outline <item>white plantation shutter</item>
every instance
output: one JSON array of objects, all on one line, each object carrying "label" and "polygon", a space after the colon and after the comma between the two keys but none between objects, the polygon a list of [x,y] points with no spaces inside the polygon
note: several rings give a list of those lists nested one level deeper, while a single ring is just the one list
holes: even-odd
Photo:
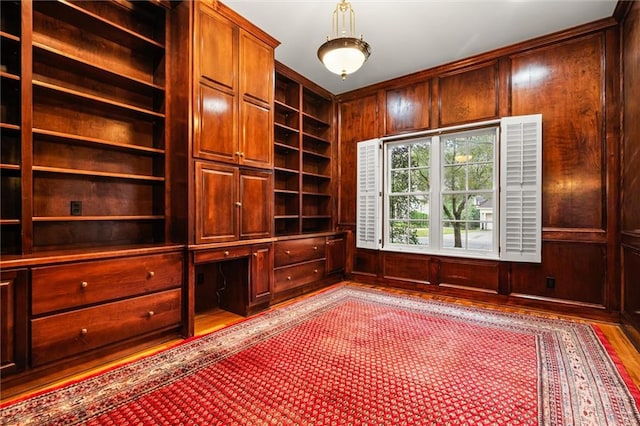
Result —
[{"label": "white plantation shutter", "polygon": [[378,138],[361,142],[357,143],[357,208],[356,213],[357,217],[356,236],[356,246],[359,248],[378,249],[380,240],[380,178],[381,174],[380,163],[381,156],[380,151],[381,142]]},{"label": "white plantation shutter", "polygon": [[541,195],[542,173],[541,167],[542,147],[542,115],[535,115],[508,117],[501,120],[501,159],[500,222],[500,256],[501,260],[541,263]]}]

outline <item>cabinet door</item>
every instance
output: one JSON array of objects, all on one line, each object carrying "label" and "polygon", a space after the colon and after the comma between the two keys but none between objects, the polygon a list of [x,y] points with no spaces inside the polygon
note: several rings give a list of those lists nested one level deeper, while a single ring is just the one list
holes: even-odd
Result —
[{"label": "cabinet door", "polygon": [[240,163],[250,166],[266,168],[270,168],[273,164],[273,129],[274,57],[273,48],[241,30],[240,35],[240,61],[239,65],[240,87],[240,133],[239,137]]},{"label": "cabinet door", "polygon": [[241,81],[240,86],[240,91],[241,95],[260,101],[268,105],[272,104],[273,93],[274,57],[274,52],[272,48],[244,31],[240,31],[240,58],[239,73]]},{"label": "cabinet door", "polygon": [[236,26],[222,17],[218,16],[213,12],[208,12],[203,6],[199,11],[199,27],[196,60],[199,65],[200,76],[233,90],[237,89],[236,72],[238,41],[238,30]]},{"label": "cabinet door", "polygon": [[225,89],[220,89],[201,82],[198,93],[198,105],[199,125],[196,129],[194,141],[194,155],[200,158],[232,163],[236,163],[238,159],[237,112],[236,104],[237,98],[234,94]]},{"label": "cabinet door", "polygon": [[261,105],[255,104],[249,101],[243,101],[241,105],[241,116],[242,123],[240,139],[240,162],[245,165],[264,168],[270,168],[273,163],[273,149],[272,138],[273,140],[272,110]]},{"label": "cabinet door", "polygon": [[273,218],[272,198],[273,194],[271,173],[254,171],[242,171],[240,175],[240,182],[239,186],[240,192],[240,238],[245,239],[270,237],[271,233]]},{"label": "cabinet door", "polygon": [[344,270],[346,263],[346,241],[344,237],[340,236],[341,237],[330,238],[327,240],[326,253],[326,270],[328,274],[342,270]]},{"label": "cabinet door", "polygon": [[3,376],[23,370],[26,363],[27,325],[26,271],[3,271],[0,278],[0,336],[1,340],[0,351],[0,372]]},{"label": "cabinet door", "polygon": [[236,240],[238,236],[237,213],[238,208],[236,204],[237,196],[238,169],[234,167],[200,162],[196,162],[196,180],[195,184],[196,210],[196,243],[210,243]]},{"label": "cabinet door", "polygon": [[272,252],[270,244],[254,246],[252,250],[250,288],[250,304],[268,303],[271,297],[272,277]]}]

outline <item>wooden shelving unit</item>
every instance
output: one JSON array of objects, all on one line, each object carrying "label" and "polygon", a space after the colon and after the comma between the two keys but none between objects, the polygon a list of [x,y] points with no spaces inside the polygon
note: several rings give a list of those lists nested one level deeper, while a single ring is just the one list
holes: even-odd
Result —
[{"label": "wooden shelving unit", "polygon": [[166,9],[150,2],[71,2],[61,1],[33,2],[31,47],[32,67],[32,110],[30,174],[32,200],[30,224],[33,237],[23,252],[99,246],[165,243],[165,19]]},{"label": "wooden shelving unit", "polygon": [[274,124],[274,180],[275,232],[277,236],[330,231],[333,227],[333,165],[332,161],[334,133],[333,121],[334,107],[332,96],[280,64],[277,64]]},{"label": "wooden shelving unit", "polygon": [[0,5],[0,42],[2,46],[1,52],[0,75],[2,89],[0,103],[0,131],[1,137],[0,160],[1,191],[3,199],[0,208],[0,247],[2,254],[16,254],[22,251],[21,237],[22,216],[21,201],[22,181],[21,177],[22,169],[21,153],[22,149],[21,138],[21,104],[22,100],[21,91],[22,76],[21,53],[22,47],[21,10],[20,3],[16,1],[2,1]]}]

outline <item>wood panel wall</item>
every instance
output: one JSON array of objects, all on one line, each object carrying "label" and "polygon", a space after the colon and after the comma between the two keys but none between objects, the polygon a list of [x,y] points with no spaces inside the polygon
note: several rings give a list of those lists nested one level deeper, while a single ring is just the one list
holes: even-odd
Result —
[{"label": "wood panel wall", "polygon": [[[620,109],[619,25],[612,18],[603,20],[344,94],[338,97],[340,108],[339,148],[340,152],[339,223],[341,227],[353,228],[355,224],[355,145],[358,141],[395,134],[467,123],[508,116],[541,113],[543,117],[543,258],[542,264],[473,261],[433,256],[420,257],[365,250],[354,250],[354,277],[389,283],[392,275],[402,280],[417,271],[422,279],[408,279],[415,283],[426,282],[433,291],[460,289],[506,295],[525,304],[551,304],[567,311],[588,311],[595,316],[620,311],[619,209],[620,137],[619,119]],[[555,288],[547,288],[547,277],[556,278]],[[640,208],[638,200],[629,202],[629,207]],[[636,173],[635,185],[640,184],[640,174]],[[640,218],[632,226],[640,230]],[[640,154],[637,144],[638,133],[636,128],[636,154]]]},{"label": "wood panel wall", "polygon": [[640,2],[631,2],[628,6],[622,27],[623,108],[622,169],[621,210],[622,274],[622,318],[636,346],[640,349],[640,166],[640,119],[640,49]]}]

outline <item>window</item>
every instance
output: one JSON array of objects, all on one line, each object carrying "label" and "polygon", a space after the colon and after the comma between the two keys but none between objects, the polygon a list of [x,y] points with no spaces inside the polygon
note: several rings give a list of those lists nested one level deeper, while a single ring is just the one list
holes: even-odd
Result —
[{"label": "window", "polygon": [[[541,115],[519,117],[511,117],[477,125],[432,131],[396,139],[371,140],[358,144],[358,210],[357,247],[470,257],[540,262]],[[378,157],[382,153],[382,162]]]}]

